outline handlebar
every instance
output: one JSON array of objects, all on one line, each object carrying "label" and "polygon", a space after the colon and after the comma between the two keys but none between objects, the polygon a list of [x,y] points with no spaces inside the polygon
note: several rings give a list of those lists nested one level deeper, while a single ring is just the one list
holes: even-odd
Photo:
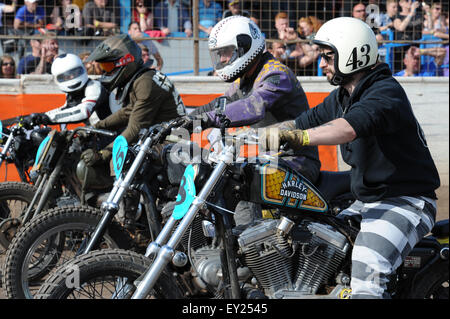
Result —
[{"label": "handlebar", "polygon": [[105,129],[99,129],[91,127],[85,127],[82,126],[75,128],[73,131],[74,134],[79,132],[80,131],[84,131],[88,133],[95,133],[106,136],[113,137],[117,135],[117,133],[113,131],[103,130]]}]

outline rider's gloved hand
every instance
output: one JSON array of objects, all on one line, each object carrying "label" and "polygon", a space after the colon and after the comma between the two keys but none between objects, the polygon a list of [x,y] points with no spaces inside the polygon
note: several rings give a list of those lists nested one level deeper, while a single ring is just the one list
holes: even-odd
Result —
[{"label": "rider's gloved hand", "polygon": [[180,126],[180,128],[184,128],[189,130],[192,131],[196,127],[201,126],[201,129],[205,129],[210,127],[213,126],[213,122],[207,114],[208,113],[204,113],[200,114],[192,115],[187,115],[184,120],[186,121]]},{"label": "rider's gloved hand", "polygon": [[84,151],[83,151],[80,157],[86,164],[88,166],[93,166],[98,163],[102,162],[106,162],[110,160],[112,155],[112,153],[110,150],[106,149],[100,150],[102,151],[97,151],[92,149],[88,149]]},{"label": "rider's gloved hand", "polygon": [[296,129],[294,130],[280,130],[279,133],[279,139],[281,144],[287,143],[294,151],[298,151],[299,150],[304,146],[309,145],[309,135],[306,130]]},{"label": "rider's gloved hand", "polygon": [[277,127],[270,127],[259,130],[259,138],[260,142],[265,149],[273,151],[278,151],[280,146],[286,143],[295,151],[302,149],[300,148],[309,144],[309,136],[306,130],[297,129],[291,130],[287,130]]},{"label": "rider's gloved hand", "polygon": [[47,125],[51,123],[51,122],[48,116],[44,113],[33,113],[23,118],[22,123],[25,127],[27,127],[31,128],[37,125]]}]

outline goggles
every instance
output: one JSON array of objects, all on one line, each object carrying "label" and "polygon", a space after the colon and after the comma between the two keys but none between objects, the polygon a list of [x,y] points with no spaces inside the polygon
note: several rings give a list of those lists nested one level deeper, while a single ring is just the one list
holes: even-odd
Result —
[{"label": "goggles", "polygon": [[115,68],[127,65],[135,60],[133,55],[132,54],[128,54],[116,61],[102,62],[98,62],[101,69],[106,72],[108,73],[114,70]]}]

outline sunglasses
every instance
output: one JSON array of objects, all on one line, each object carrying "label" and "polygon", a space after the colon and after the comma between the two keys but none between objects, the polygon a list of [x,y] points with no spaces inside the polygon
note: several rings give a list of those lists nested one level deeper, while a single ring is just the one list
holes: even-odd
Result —
[{"label": "sunglasses", "polygon": [[2,63],[2,66],[14,66],[14,63],[10,62],[6,62]]},{"label": "sunglasses", "polygon": [[334,56],[334,52],[329,52],[327,53],[321,53],[320,56],[322,58],[328,63],[329,63],[333,60]]}]

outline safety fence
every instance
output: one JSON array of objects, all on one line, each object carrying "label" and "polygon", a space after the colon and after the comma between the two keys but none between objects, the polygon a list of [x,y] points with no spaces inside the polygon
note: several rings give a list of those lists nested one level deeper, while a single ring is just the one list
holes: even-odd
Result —
[{"label": "safety fence", "polygon": [[[369,24],[377,35],[381,60],[387,62],[395,74],[407,68],[405,57],[415,61],[420,56],[420,67],[415,66],[417,74],[430,76],[441,75],[448,76],[448,1],[433,2],[377,0],[373,1],[313,0],[275,0],[230,0],[162,0],[11,0],[4,0],[0,5],[0,56],[9,55],[15,65],[15,74],[33,72],[45,46],[57,53],[70,52],[86,58],[99,42],[111,34],[130,33],[134,39],[147,47],[156,67],[161,68],[163,72],[176,75],[182,74],[205,75],[212,72],[207,45],[208,32],[213,25],[226,16],[237,14],[248,16],[258,24],[266,38],[268,50],[294,70],[298,76],[312,76],[321,75],[317,47],[311,44],[310,40],[324,22],[336,17],[351,16],[362,19]],[[408,51],[411,46],[420,47],[420,51]],[[51,38],[56,39],[56,45],[45,42]],[[88,71],[93,74],[99,71],[91,67]],[[130,29],[131,22],[137,23]]]}]

